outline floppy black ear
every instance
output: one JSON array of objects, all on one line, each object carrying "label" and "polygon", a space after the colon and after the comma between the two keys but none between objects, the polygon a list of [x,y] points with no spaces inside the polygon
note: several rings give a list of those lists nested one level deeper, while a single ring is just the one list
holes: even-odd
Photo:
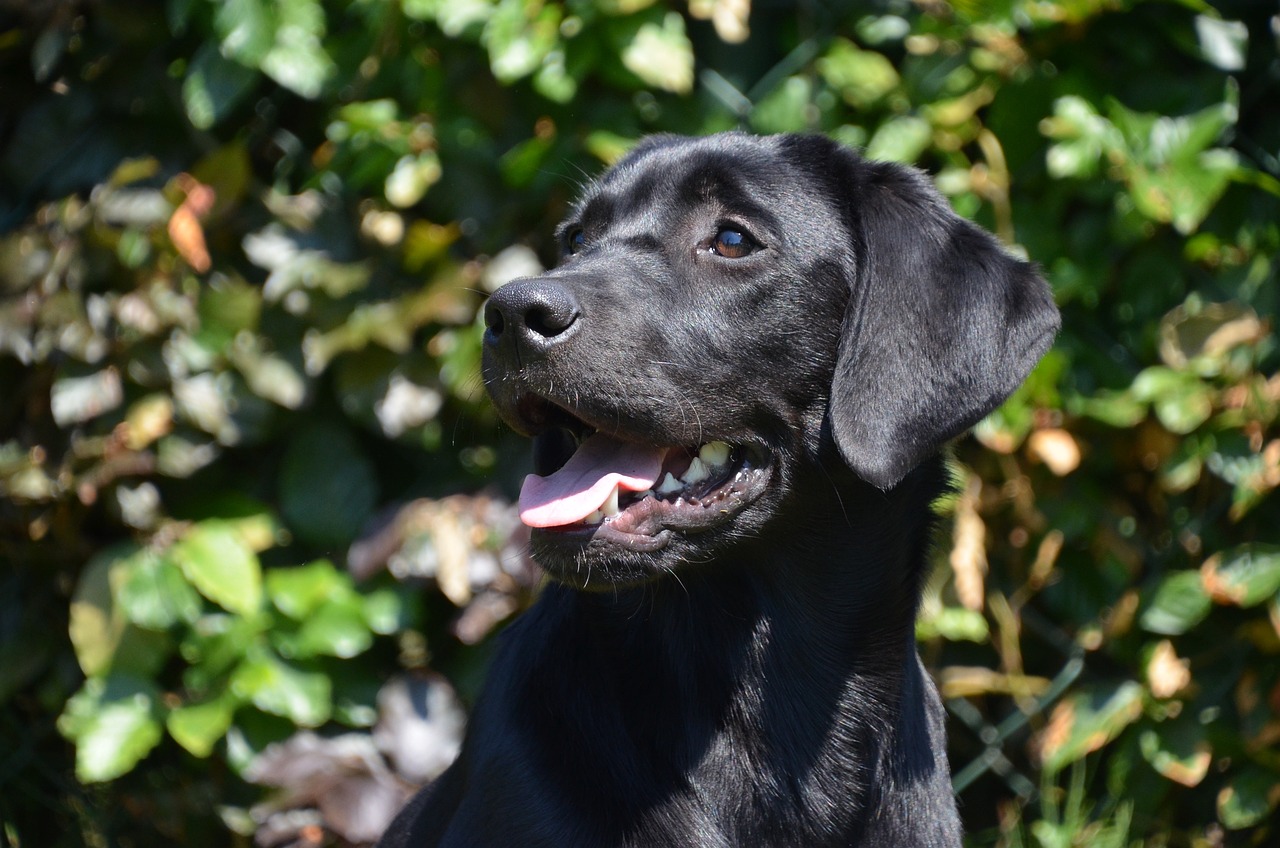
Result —
[{"label": "floppy black ear", "polygon": [[895,485],[922,460],[982,418],[1012,393],[1050,346],[1061,322],[1049,288],[1031,265],[1006,253],[992,235],[956,215],[921,172],[896,165],[862,160],[846,150],[839,153],[846,157],[842,187],[853,237],[856,269],[839,345],[828,415],[831,432],[842,456],[860,477],[885,490]]}]

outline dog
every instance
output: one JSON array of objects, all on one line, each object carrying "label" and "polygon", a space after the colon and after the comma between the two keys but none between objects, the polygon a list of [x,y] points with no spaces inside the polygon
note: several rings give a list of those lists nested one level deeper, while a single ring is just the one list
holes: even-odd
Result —
[{"label": "dog", "polygon": [[381,841],[383,848],[442,846],[960,846],[961,828],[949,778],[941,700],[916,651],[913,629],[936,519],[933,503],[952,486],[943,455],[946,444],[1003,402],[1049,347],[1060,323],[1051,292],[1032,265],[1005,252],[990,234],[956,215],[919,170],[876,162],[821,136],[724,134],[694,139],[663,136],[644,140],[589,188],[557,232],[563,259],[550,273],[501,286],[484,307],[483,377],[501,419],[533,440],[534,466],[519,499],[535,559],[551,578],[534,605],[504,632],[458,760],[399,814]]}]

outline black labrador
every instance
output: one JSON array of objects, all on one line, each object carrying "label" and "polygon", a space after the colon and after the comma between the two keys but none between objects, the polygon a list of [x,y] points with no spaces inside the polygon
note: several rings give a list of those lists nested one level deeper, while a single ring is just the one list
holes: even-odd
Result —
[{"label": "black labrador", "polygon": [[949,778],[941,701],[916,652],[913,629],[936,517],[931,505],[950,484],[939,450],[1011,394],[1050,345],[1060,321],[1049,291],[1031,265],[1008,255],[988,233],[956,216],[919,171],[867,160],[823,137],[726,134],[698,139],[659,137],[644,141],[589,189],[559,231],[564,261],[544,276],[510,282],[485,306],[484,377],[498,412],[514,429],[533,437],[535,470],[521,493],[521,515],[532,530],[533,555],[552,578],[535,605],[505,632],[458,761],[405,808],[383,838],[381,846],[959,846],[962,836]]}]

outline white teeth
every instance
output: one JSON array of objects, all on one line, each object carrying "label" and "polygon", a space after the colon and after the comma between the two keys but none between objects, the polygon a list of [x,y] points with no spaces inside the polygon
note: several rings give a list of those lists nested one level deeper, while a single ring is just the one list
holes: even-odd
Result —
[{"label": "white teeth", "polygon": [[715,467],[722,466],[728,461],[731,451],[730,445],[722,441],[712,441],[702,446],[699,451],[699,457],[706,466]]},{"label": "white teeth", "polygon": [[601,506],[598,511],[602,513],[605,517],[610,517],[618,515],[620,511],[619,504],[619,488],[615,485],[606,500]]},{"label": "white teeth", "polygon": [[693,484],[704,480],[709,476],[709,472],[703,461],[699,458],[695,457],[690,464],[686,472],[682,475],[681,479],[687,484]]},{"label": "white teeth", "polygon": [[601,510],[597,509],[583,519],[583,523],[591,525],[603,523],[604,515]]},{"label": "white teeth", "polygon": [[659,485],[656,490],[658,494],[666,495],[675,493],[683,489],[683,485],[672,474],[668,472]]}]

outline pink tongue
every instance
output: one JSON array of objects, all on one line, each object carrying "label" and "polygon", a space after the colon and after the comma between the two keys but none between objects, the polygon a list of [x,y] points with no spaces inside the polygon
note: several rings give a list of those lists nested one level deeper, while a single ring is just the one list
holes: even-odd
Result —
[{"label": "pink tongue", "polygon": [[630,491],[642,491],[652,488],[661,470],[665,449],[622,442],[598,433],[585,439],[564,467],[546,477],[530,474],[525,478],[519,498],[520,517],[525,524],[532,527],[551,527],[567,525],[580,521],[602,506],[615,485]]}]

